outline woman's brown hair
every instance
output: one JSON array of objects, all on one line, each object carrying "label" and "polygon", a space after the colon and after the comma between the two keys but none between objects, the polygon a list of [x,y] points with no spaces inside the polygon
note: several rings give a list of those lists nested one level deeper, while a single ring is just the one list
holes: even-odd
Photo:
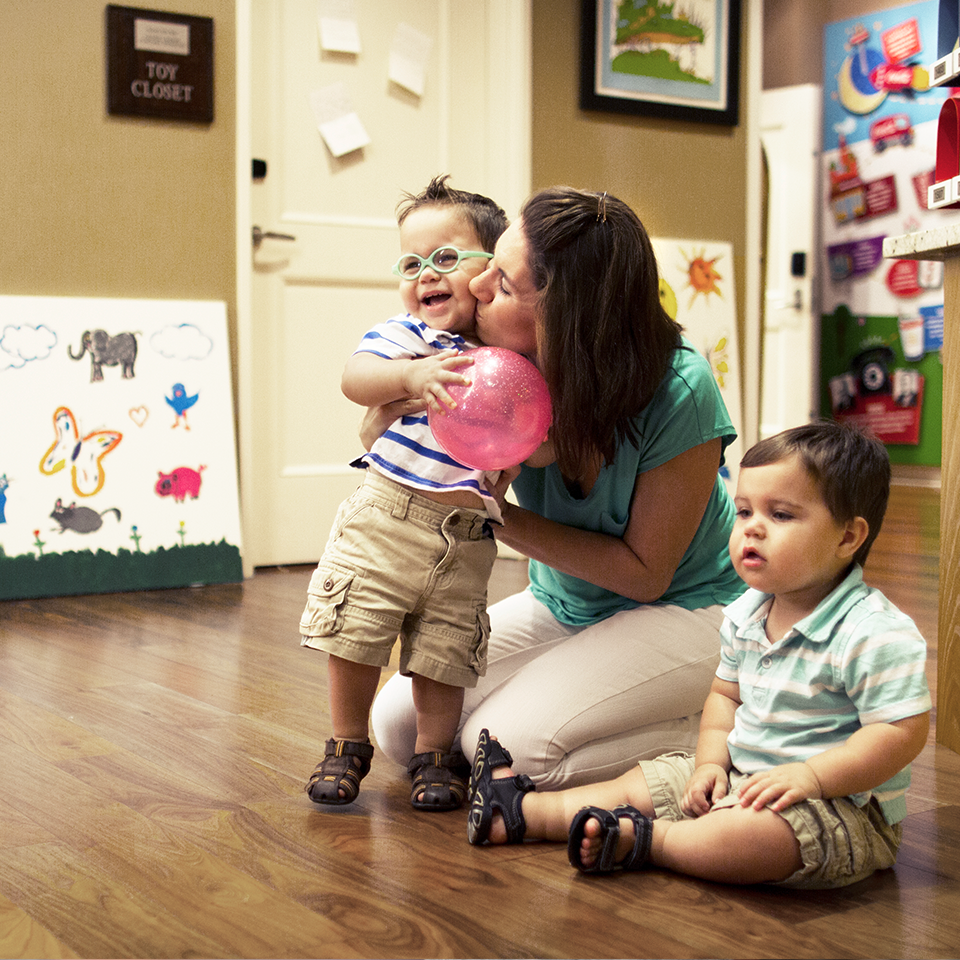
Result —
[{"label": "woman's brown hair", "polygon": [[554,444],[561,473],[576,478],[599,455],[610,464],[619,446],[627,441],[635,445],[639,441],[635,418],[651,400],[668,369],[673,351],[680,345],[681,328],[665,311],[660,303],[658,266],[647,232],[632,209],[616,197],[557,186],[535,194],[525,204],[520,214],[528,244],[532,279],[538,291],[538,362],[550,389],[554,414]]}]

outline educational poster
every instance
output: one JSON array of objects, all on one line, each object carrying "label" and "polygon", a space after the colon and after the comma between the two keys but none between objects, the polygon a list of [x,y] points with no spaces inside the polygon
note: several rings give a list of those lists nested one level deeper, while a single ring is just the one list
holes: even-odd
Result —
[{"label": "educational poster", "polygon": [[934,181],[938,118],[949,89],[929,86],[929,67],[937,58],[938,3],[928,0],[826,25],[824,47],[824,90],[822,255],[821,411],[826,415],[853,420],[870,429],[887,444],[893,463],[939,465],[941,443],[940,398],[942,389],[943,265],[939,262],[882,259],[883,238],[940,227],[958,221],[957,211],[927,208],[927,189]]},{"label": "educational poster", "polygon": [[738,466],[744,451],[743,438],[741,371],[739,360],[732,245],[728,243],[688,240],[651,238],[660,270],[661,300],[669,315],[683,326],[685,336],[708,358],[738,437],[725,453],[725,464],[721,471],[731,491],[735,490]]},{"label": "educational poster", "polygon": [[0,296],[0,599],[94,593],[242,580],[239,509],[225,304],[214,302]]}]

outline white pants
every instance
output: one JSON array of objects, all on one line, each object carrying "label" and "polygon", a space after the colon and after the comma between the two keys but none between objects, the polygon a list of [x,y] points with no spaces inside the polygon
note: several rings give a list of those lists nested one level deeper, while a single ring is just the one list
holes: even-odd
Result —
[{"label": "white pants", "polygon": [[[721,611],[719,605],[692,611],[669,605],[645,605],[583,628],[561,624],[527,589],[490,607],[491,631],[487,671],[475,688],[466,690],[460,736],[463,751],[470,760],[481,729],[485,727],[513,754],[515,768],[549,790],[617,777],[638,762],[673,750],[695,751],[701,710],[719,662]],[[395,674],[377,696],[372,713],[373,732],[380,750],[398,763],[406,764],[415,751],[416,721],[410,680]]]}]

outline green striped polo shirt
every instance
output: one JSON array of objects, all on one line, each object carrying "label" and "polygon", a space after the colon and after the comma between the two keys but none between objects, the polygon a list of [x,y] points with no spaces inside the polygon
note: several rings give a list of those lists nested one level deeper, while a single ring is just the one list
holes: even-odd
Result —
[{"label": "green striped polo shirt", "polygon": [[[784,763],[801,762],[841,744],[864,725],[901,720],[928,711],[932,706],[925,673],[927,646],[912,620],[886,599],[883,594],[863,583],[862,568],[856,564],[846,578],[809,616],[796,624],[781,640],[771,643],[765,635],[765,619],[773,596],[751,589],[725,609],[725,620],[721,632],[721,659],[716,676],[739,684],[740,702],[728,740],[731,762],[737,770],[749,774]],[[850,797],[860,806],[876,795],[888,823],[896,823],[906,815],[905,793],[910,781],[909,765],[876,789]]]}]

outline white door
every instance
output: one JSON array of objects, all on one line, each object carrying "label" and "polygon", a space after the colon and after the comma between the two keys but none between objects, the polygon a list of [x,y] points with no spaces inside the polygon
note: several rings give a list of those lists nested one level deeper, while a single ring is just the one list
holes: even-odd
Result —
[{"label": "white door", "polygon": [[[418,192],[436,173],[451,173],[452,185],[492,195],[513,217],[529,188],[529,0],[360,0],[353,5],[361,47],[360,54],[323,52],[318,36],[318,0],[254,0],[245,4],[250,20],[251,157],[266,161],[266,175],[248,187],[250,224],[267,234],[252,252],[248,323],[240,323],[238,400],[245,560],[247,567],[317,561],[340,501],[356,487],[359,474],[348,463],[361,451],[356,431],[362,411],[342,397],[339,384],[343,365],[367,328],[400,311],[396,279],[389,270],[399,254],[394,208],[404,191]],[[309,97],[338,83],[371,141],[364,147],[335,158],[321,138]],[[390,52],[399,25],[407,25],[430,38],[422,96],[388,79]]]},{"label": "white door", "polygon": [[818,159],[821,141],[821,87],[810,84],[763,91],[761,98],[761,140],[768,166],[766,281],[760,424],[761,438],[809,421],[817,411],[818,350],[818,318],[814,314],[815,270],[819,260],[815,247],[820,200],[818,194]]}]

